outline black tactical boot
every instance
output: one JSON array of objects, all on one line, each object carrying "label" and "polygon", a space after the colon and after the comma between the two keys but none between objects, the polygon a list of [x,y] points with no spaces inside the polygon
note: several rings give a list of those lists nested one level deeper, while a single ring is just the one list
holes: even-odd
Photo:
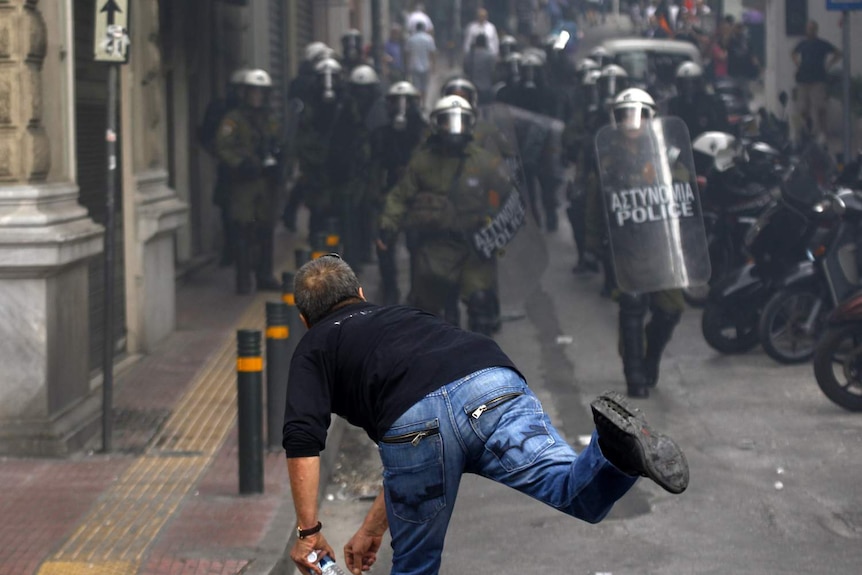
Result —
[{"label": "black tactical boot", "polygon": [[273,272],[274,241],[272,228],[257,228],[256,235],[258,259],[255,270],[256,282],[256,287],[258,291],[281,291],[282,285],[280,281],[274,277]]},{"label": "black tactical boot", "polygon": [[238,230],[236,239],[235,248],[236,289],[237,294],[242,295],[246,295],[252,293],[252,264],[251,245],[249,235],[243,228],[242,230]]},{"label": "black tactical boot", "polygon": [[614,392],[605,392],[590,404],[597,431],[599,447],[607,460],[619,470],[629,475],[648,477],[670,493],[677,494],[684,492],[689,482],[689,469],[685,455],[676,443],[670,438],[653,430],[646,421],[642,413],[628,404],[621,394]]},{"label": "black tactical boot", "polygon": [[620,341],[624,373],[629,397],[638,398],[647,398],[649,394],[645,369],[644,352],[643,316],[636,313],[631,313],[621,308],[619,319]]},{"label": "black tactical boot", "polygon": [[653,388],[657,385],[659,374],[659,367],[663,351],[670,340],[676,325],[680,321],[681,314],[655,311],[646,327],[646,340],[645,365],[646,385]]}]

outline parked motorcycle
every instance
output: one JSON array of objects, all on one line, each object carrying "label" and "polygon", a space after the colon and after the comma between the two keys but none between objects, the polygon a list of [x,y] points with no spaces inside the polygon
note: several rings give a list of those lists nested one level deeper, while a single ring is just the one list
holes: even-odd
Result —
[{"label": "parked motorcycle", "polygon": [[808,361],[813,356],[815,347],[825,327],[830,312],[842,301],[861,287],[857,257],[857,243],[862,217],[862,201],[856,191],[840,187],[813,208],[822,217],[821,222],[827,226],[828,234],[821,244],[808,252],[808,259],[789,271],[779,284],[779,289],[765,304],[759,321],[758,330],[761,344],[768,355],[780,363],[790,364]]},{"label": "parked motorcycle", "polygon": [[[699,185],[704,206],[704,220],[707,234],[712,272],[711,284],[724,277],[728,272],[742,264],[746,259],[744,248],[744,237],[759,215],[772,200],[771,189],[780,184],[783,169],[778,151],[763,143],[742,141],[729,134],[721,132],[707,132],[696,137],[692,144]],[[708,285],[694,288],[686,288],[683,293],[687,302],[694,307],[704,307],[710,290]]]},{"label": "parked motorcycle", "polygon": [[815,348],[813,360],[814,372],[818,386],[829,399],[838,405],[850,411],[862,411],[862,292],[857,292],[842,302],[828,318],[826,330]]},{"label": "parked motorcycle", "polygon": [[773,189],[772,194],[774,200],[760,215],[747,233],[744,242],[749,260],[712,282],[702,317],[701,329],[707,343],[719,352],[729,354],[746,352],[757,346],[760,341],[757,329],[762,309],[791,270],[807,257],[809,244],[823,233],[813,208],[824,196],[805,168],[803,163],[792,166],[780,188]]}]

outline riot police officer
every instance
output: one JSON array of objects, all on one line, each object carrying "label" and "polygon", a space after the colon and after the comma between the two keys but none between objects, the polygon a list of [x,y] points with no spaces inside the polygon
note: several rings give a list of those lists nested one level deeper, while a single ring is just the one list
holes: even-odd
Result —
[{"label": "riot police officer", "polygon": [[627,88],[629,84],[628,74],[625,69],[618,65],[614,64],[608,64],[601,69],[601,75],[598,80],[599,96],[605,108],[609,109],[613,103],[615,96]]},{"label": "riot police officer", "polygon": [[[618,296],[619,310],[619,341],[627,390],[629,397],[646,398],[649,394],[649,389],[657,384],[661,357],[686,306],[680,289],[669,289],[650,293],[619,292]],[[600,159],[611,164],[602,166],[603,173],[612,174],[615,181],[622,185],[630,178],[636,183],[642,182],[643,172],[656,169],[653,157],[644,157],[642,142],[644,127],[655,115],[656,103],[645,91],[634,88],[622,92],[615,98],[612,118],[619,135],[612,157]],[[619,262],[621,257],[640,262],[645,266],[654,265],[643,253],[615,254],[615,261]],[[690,176],[687,172],[681,175],[674,173],[674,180],[686,180]],[[685,170],[682,166],[673,165],[672,170]],[[645,317],[649,311],[651,317],[644,327]]]},{"label": "riot police officer", "polygon": [[378,190],[373,190],[370,176],[372,155],[371,134],[374,129],[385,124],[386,119],[380,92],[380,81],[374,69],[361,63],[349,73],[344,109],[336,121],[327,164],[335,191],[335,198],[338,204],[345,260],[356,270],[371,259],[371,248],[373,237],[372,197]]},{"label": "riot police officer", "polygon": [[500,208],[517,193],[505,163],[471,142],[475,116],[470,103],[458,96],[446,96],[437,101],[430,115],[432,134],[411,160],[403,178],[389,194],[380,221],[379,241],[382,249],[388,248],[400,229],[410,229],[418,235],[412,254],[414,268],[410,298],[411,305],[439,315],[456,324],[460,323],[458,298],[466,303],[469,329],[489,335],[499,327],[499,303],[496,299],[497,270],[496,253],[484,258],[474,241],[476,232],[500,212]]},{"label": "riot police officer", "polygon": [[[395,84],[387,91],[386,104],[389,122],[372,133],[372,143],[374,170],[374,183],[380,192],[376,200],[377,209],[382,209],[388,194],[403,176],[414,153],[427,136],[428,125],[421,113],[421,94],[411,83],[404,81]],[[381,296],[383,305],[393,305],[400,302],[400,292],[398,287],[396,257],[394,240],[390,240],[390,245],[383,247],[376,245],[378,266],[381,276]],[[408,233],[408,249],[412,246]]]},{"label": "riot police officer", "polygon": [[254,270],[257,290],[281,290],[281,283],[273,277],[273,251],[274,211],[283,183],[280,126],[268,108],[268,96],[273,83],[266,70],[249,70],[243,78],[244,94],[242,104],[227,114],[221,123],[216,142],[216,148],[219,159],[229,171],[230,191],[230,215],[236,234],[236,291],[241,294],[247,294],[252,290],[251,277]]},{"label": "riot police officer", "polygon": [[[209,154],[218,159],[216,148],[216,140],[219,128],[222,121],[228,113],[241,104],[243,96],[242,92],[245,75],[249,70],[242,67],[231,74],[226,90],[225,99],[213,99],[206,108],[204,119],[198,131],[198,138],[200,143]],[[220,210],[222,229],[224,236],[219,266],[224,267],[233,265],[235,252],[235,234],[230,216],[229,195],[230,188],[228,171],[225,165],[219,161],[216,182],[213,195],[213,202]]]},{"label": "riot police officer", "polygon": [[364,55],[363,38],[361,32],[356,29],[350,29],[342,35],[341,39],[342,51],[342,63],[345,69],[348,73],[358,66],[365,63]]},{"label": "riot police officer", "polygon": [[681,118],[685,123],[692,139],[707,131],[716,131],[727,132],[729,128],[727,110],[721,98],[708,92],[704,83],[702,67],[693,62],[684,62],[677,67],[676,74],[676,82],[677,94],[668,101],[667,108],[668,114]]},{"label": "riot police officer", "polygon": [[330,168],[328,162],[337,124],[344,110],[344,100],[341,65],[334,58],[324,58],[315,67],[314,90],[310,92],[298,121],[296,139],[296,152],[300,175],[293,192],[299,196],[310,211],[309,228],[309,236],[312,240],[321,232],[326,231],[328,222],[338,217],[338,208],[335,197],[335,189]]}]

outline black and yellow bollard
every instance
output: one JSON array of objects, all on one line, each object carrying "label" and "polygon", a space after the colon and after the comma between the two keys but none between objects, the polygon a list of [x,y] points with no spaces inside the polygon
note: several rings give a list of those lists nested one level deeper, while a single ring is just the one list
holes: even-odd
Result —
[{"label": "black and yellow bollard", "polygon": [[329,252],[341,253],[343,248],[342,243],[342,236],[340,232],[340,226],[339,219],[335,217],[331,217],[326,220],[325,228],[327,232],[325,243]]},{"label": "black and yellow bollard", "polygon": [[285,408],[287,382],[292,352],[288,349],[292,334],[288,323],[289,307],[285,302],[266,302],[266,390],[267,434],[267,447],[272,450],[278,449],[281,445],[283,420]]},{"label": "black and yellow bollard", "polygon": [[264,459],[262,433],[263,425],[262,389],[263,363],[261,352],[261,333],[257,330],[237,330],[237,368],[238,444],[239,466],[239,494],[264,493]]}]

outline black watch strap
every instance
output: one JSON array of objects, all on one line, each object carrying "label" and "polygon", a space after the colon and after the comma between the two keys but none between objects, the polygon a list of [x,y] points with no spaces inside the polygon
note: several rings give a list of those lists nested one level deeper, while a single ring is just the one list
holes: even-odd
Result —
[{"label": "black watch strap", "polygon": [[321,531],[322,527],[322,522],[318,521],[317,525],[313,527],[307,529],[303,529],[299,526],[297,526],[297,535],[299,539],[303,539],[307,537],[315,534]]}]

